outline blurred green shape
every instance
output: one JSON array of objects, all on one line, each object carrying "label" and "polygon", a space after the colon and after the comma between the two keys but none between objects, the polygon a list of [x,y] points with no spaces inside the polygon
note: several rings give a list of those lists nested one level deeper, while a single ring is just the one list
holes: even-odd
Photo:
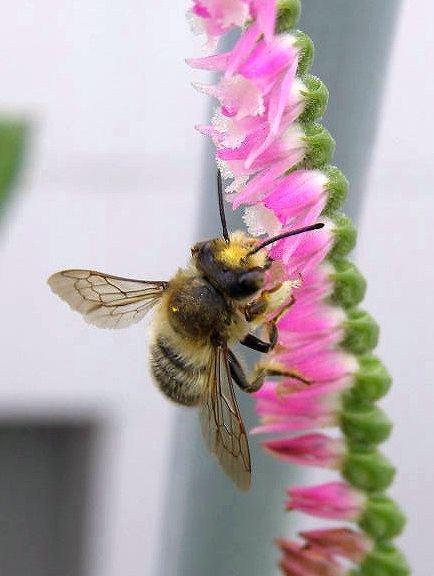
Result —
[{"label": "blurred green shape", "polygon": [[10,196],[19,173],[24,155],[24,150],[26,142],[26,136],[28,132],[28,121],[21,119],[14,119],[6,117],[0,117],[0,217],[2,216],[6,203]]}]

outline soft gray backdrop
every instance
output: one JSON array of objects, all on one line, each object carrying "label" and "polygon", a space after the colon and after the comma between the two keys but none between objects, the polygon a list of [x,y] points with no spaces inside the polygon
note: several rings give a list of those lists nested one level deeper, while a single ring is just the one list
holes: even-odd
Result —
[{"label": "soft gray backdrop", "polygon": [[[143,324],[120,332],[104,332],[88,326],[51,295],[44,283],[46,275],[59,268],[74,266],[93,267],[117,274],[166,279],[185,259],[195,233],[203,139],[191,127],[205,119],[207,102],[188,85],[200,76],[183,65],[183,57],[198,54],[200,41],[192,36],[183,20],[186,4],[180,1],[170,7],[154,0],[128,0],[121,6],[101,1],[69,2],[64,1],[8,3],[0,20],[0,109],[28,113],[35,121],[31,166],[0,234],[2,324],[0,368],[0,418],[70,423],[87,417],[99,424],[91,470],[92,486],[87,518],[87,574],[91,576],[153,575],[161,542],[161,518],[167,484],[167,458],[172,440],[171,425],[176,409],[159,396],[146,373],[146,331]],[[431,381],[433,370],[433,242],[431,216],[434,210],[432,144],[434,95],[432,26],[434,8],[423,0],[404,0],[400,17],[363,210],[356,260],[370,282],[364,306],[379,320],[382,330],[379,352],[395,377],[395,386],[382,404],[397,424],[385,450],[400,470],[392,491],[410,516],[407,531],[400,541],[418,576],[428,574],[434,559],[431,543],[433,507],[434,453],[432,446],[434,395]],[[319,477],[312,472],[307,480],[314,483]]]}]

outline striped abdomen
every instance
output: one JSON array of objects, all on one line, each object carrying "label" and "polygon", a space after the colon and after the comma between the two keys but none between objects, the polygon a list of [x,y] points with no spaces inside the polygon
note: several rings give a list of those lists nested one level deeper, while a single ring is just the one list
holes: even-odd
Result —
[{"label": "striped abdomen", "polygon": [[199,363],[193,363],[192,359],[184,356],[177,352],[172,343],[167,340],[163,335],[159,334],[151,345],[150,350],[150,363],[153,376],[162,392],[171,399],[176,402],[184,405],[191,406],[197,405],[202,400],[207,383],[207,364],[199,360]]}]

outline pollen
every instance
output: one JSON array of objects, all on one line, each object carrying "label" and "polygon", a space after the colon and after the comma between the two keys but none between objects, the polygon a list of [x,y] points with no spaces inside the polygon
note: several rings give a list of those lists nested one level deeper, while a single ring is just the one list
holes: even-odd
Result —
[{"label": "pollen", "polygon": [[172,306],[171,310],[173,311],[171,312],[175,312],[174,313],[179,311],[179,308],[177,307]]},{"label": "pollen", "polygon": [[222,262],[230,266],[234,266],[239,265],[241,259],[246,256],[247,250],[243,247],[239,245],[235,244],[230,245],[222,251],[220,257]]}]

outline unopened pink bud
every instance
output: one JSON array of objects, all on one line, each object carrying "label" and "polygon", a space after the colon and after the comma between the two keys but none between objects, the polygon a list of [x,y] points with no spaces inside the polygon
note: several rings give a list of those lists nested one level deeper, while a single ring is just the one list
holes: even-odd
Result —
[{"label": "unopened pink bud", "polygon": [[280,438],[263,441],[262,444],[271,454],[282,460],[296,464],[318,466],[330,468],[334,469],[339,467],[346,452],[346,445],[343,439],[337,438],[332,438],[324,434],[318,433],[314,433],[290,438]]},{"label": "unopened pink bud", "polygon": [[357,521],[364,510],[367,499],[364,493],[353,488],[345,482],[341,481],[337,481],[311,487],[300,487],[287,489],[287,493],[290,497],[286,506],[288,510],[298,510],[318,517],[342,520]]}]

